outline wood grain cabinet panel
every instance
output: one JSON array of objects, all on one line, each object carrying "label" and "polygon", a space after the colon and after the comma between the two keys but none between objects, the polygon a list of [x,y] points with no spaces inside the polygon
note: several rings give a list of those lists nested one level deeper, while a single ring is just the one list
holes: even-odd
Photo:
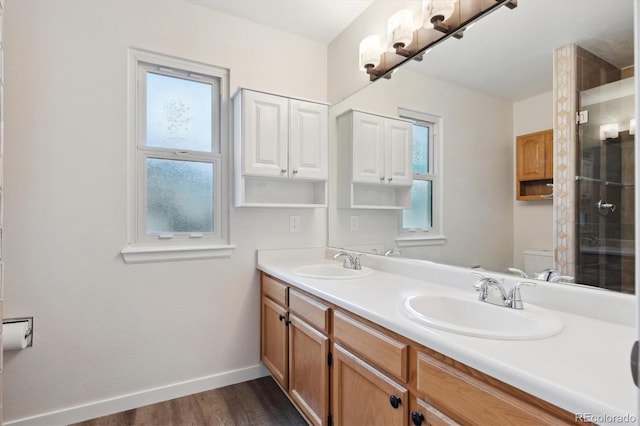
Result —
[{"label": "wood grain cabinet panel", "polygon": [[376,365],[386,372],[403,381],[407,382],[408,370],[408,345],[396,340],[385,334],[365,324],[342,313],[335,311],[333,324],[334,330],[333,335],[336,340]]},{"label": "wood grain cabinet panel", "polygon": [[290,289],[289,294],[289,310],[301,317],[315,328],[325,333],[329,333],[329,327],[330,309],[327,305],[323,304],[312,298],[294,289]]},{"label": "wood grain cabinet panel", "polygon": [[413,425],[434,426],[461,426],[457,422],[441,412],[431,405],[424,401],[415,397],[411,398],[410,415],[411,421]]},{"label": "wood grain cabinet panel", "polygon": [[288,389],[288,340],[286,323],[287,319],[287,312],[284,307],[276,303],[266,296],[262,296],[261,323],[261,360],[270,371],[278,383],[286,390]]},{"label": "wood grain cabinet panel", "polygon": [[[332,406],[333,421],[336,426],[364,425],[375,426],[407,425],[409,421],[408,412],[408,390],[403,386],[379,371],[369,364],[339,345],[333,345]],[[395,400],[395,406],[390,402]]]},{"label": "wood grain cabinet panel", "polygon": [[289,393],[292,399],[314,425],[326,425],[329,413],[329,374],[327,358],[329,351],[329,338],[306,323],[294,314],[290,314],[289,335]]},{"label": "wood grain cabinet panel", "polygon": [[287,306],[287,293],[288,287],[284,284],[269,276],[265,274],[262,274],[262,291],[263,295],[268,297],[277,303],[283,306]]},{"label": "wood grain cabinet panel", "polygon": [[464,372],[440,360],[436,359],[425,353],[419,353],[417,360],[416,387],[419,396],[423,397],[461,423],[467,425],[486,425],[491,424],[508,426],[537,425],[558,425],[567,423],[522,399],[508,393],[482,379],[483,376],[475,376]]}]

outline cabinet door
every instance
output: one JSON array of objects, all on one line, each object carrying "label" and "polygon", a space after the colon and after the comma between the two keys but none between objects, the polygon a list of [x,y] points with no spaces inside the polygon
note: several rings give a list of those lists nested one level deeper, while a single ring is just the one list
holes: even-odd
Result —
[{"label": "cabinet door", "polygon": [[459,426],[459,424],[455,421],[424,401],[413,397],[411,400],[411,414],[410,412],[411,424],[417,426]]},{"label": "cabinet door", "polygon": [[315,103],[296,100],[290,100],[289,130],[289,177],[296,178],[326,180],[328,176],[328,106]]},{"label": "cabinet door", "polygon": [[353,181],[364,183],[384,183],[385,177],[384,169],[385,165],[384,133],[384,125],[385,119],[381,117],[357,112],[353,112]]},{"label": "cabinet door", "polygon": [[312,327],[295,315],[291,314],[289,328],[289,393],[292,399],[314,425],[323,425],[327,423],[329,410],[329,385],[328,366],[329,338]]},{"label": "cabinet door", "polygon": [[[332,414],[336,425],[379,425],[383,426],[394,425],[408,425],[408,414],[409,403],[407,389],[394,381],[373,367],[338,345],[334,344],[333,358],[332,395]],[[396,406],[392,405],[392,400]]]},{"label": "cabinet door", "polygon": [[288,340],[286,323],[287,319],[287,313],[285,308],[279,305],[263,295],[262,299],[261,324],[261,360],[284,389],[288,389]]},{"label": "cabinet door", "polygon": [[516,149],[517,163],[517,179],[523,181],[545,179],[545,146],[543,133],[534,133],[536,134],[518,136],[516,141],[517,145]]},{"label": "cabinet door", "polygon": [[243,134],[242,148],[243,152],[243,174],[278,177],[287,177],[288,149],[288,98],[251,91],[243,91],[244,110],[242,130]]},{"label": "cabinet door", "polygon": [[545,179],[553,179],[554,175],[553,147],[553,130],[550,130],[544,133],[544,147],[545,169]]},{"label": "cabinet door", "polygon": [[385,141],[386,145],[385,166],[385,178],[387,184],[398,185],[412,185],[413,175],[413,160],[412,156],[413,152],[413,124],[409,122],[387,119],[385,127]]}]

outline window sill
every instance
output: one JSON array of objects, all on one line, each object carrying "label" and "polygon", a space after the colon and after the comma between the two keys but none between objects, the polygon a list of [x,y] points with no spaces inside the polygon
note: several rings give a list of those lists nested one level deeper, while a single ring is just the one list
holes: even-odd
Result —
[{"label": "window sill", "polygon": [[426,235],[422,236],[418,235],[419,236],[400,236],[395,239],[396,245],[399,247],[411,247],[428,246],[443,245],[447,242],[447,237],[443,235]]},{"label": "window sill", "polygon": [[187,260],[195,260],[217,258],[227,258],[231,256],[235,248],[234,245],[184,246],[170,246],[165,247],[151,246],[138,246],[132,245],[122,249],[121,254],[125,263],[129,264],[159,262]]}]

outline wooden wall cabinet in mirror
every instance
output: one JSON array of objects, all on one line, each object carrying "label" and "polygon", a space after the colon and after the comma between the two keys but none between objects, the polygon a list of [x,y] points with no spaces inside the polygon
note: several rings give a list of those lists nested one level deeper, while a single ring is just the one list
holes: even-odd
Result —
[{"label": "wooden wall cabinet in mirror", "polygon": [[551,198],[553,190],[552,186],[553,182],[553,129],[517,136],[516,141],[516,196],[517,200],[542,200]]}]

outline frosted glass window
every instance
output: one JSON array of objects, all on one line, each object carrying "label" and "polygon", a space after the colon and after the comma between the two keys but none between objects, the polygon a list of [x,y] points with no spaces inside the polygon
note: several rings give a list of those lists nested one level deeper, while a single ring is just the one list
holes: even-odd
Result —
[{"label": "frosted glass window", "polygon": [[413,125],[413,173],[426,174],[431,172],[429,167],[430,161],[429,155],[430,151],[429,142],[429,127],[420,125]]},{"label": "frosted glass window", "polygon": [[146,164],[147,170],[146,206],[147,212],[147,234],[213,232],[214,186],[214,164],[210,163],[152,158],[147,158]]},{"label": "frosted glass window", "polygon": [[148,72],[146,72],[146,113],[147,125],[146,142],[147,146],[173,149],[212,152],[213,119],[212,102],[213,84]]},{"label": "frosted glass window", "polygon": [[412,208],[403,210],[403,229],[428,229],[432,227],[432,182],[424,180],[414,180],[412,187]]}]

